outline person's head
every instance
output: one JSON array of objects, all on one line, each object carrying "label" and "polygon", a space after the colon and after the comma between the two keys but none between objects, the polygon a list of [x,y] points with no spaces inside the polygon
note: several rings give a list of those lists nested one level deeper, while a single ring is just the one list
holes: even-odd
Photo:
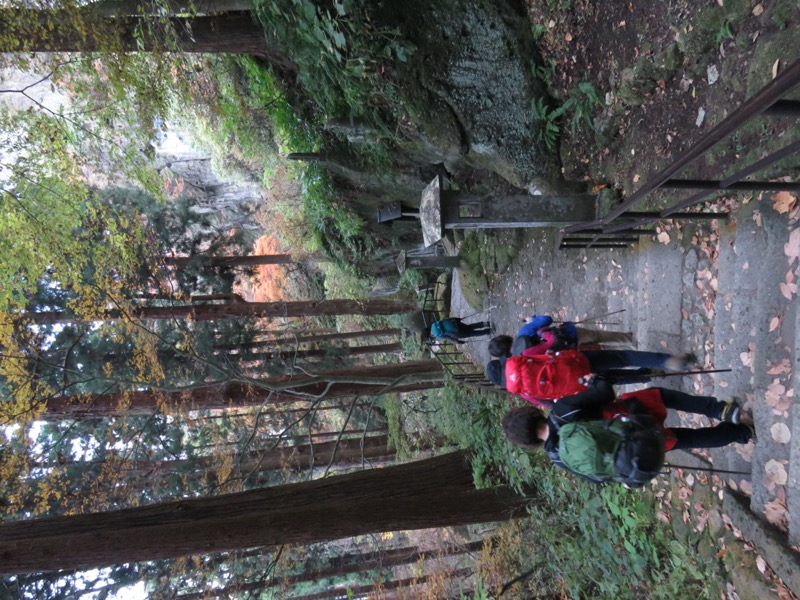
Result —
[{"label": "person's head", "polygon": [[513,340],[512,336],[504,335],[499,335],[492,338],[489,342],[488,346],[489,354],[493,357],[507,357],[511,356],[511,351]]},{"label": "person's head", "polygon": [[505,359],[495,359],[486,364],[486,376],[491,382],[500,387],[505,389],[506,385],[505,374]]},{"label": "person's head", "polygon": [[549,435],[549,427],[547,418],[538,408],[531,406],[524,406],[511,409],[503,417],[503,428],[505,436],[512,444],[529,449],[540,449]]}]

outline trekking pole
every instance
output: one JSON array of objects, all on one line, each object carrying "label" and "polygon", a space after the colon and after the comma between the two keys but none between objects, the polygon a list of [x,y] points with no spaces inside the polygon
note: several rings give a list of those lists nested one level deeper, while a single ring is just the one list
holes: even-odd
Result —
[{"label": "trekking pole", "polygon": [[622,313],[626,311],[626,309],[619,310],[603,314],[596,315],[592,317],[588,317],[578,321],[573,321],[573,323],[578,324],[591,322],[595,322],[596,320],[617,314]]},{"label": "trekking pole", "polygon": [[490,311],[492,309],[497,307],[498,306],[494,305],[480,311],[477,311],[467,316],[463,317],[457,317],[463,321],[479,314]]},{"label": "trekking pole", "polygon": [[750,475],[753,473],[746,471],[742,471],[719,469],[715,469],[712,467],[694,467],[682,465],[673,464],[669,463],[665,463],[664,467],[668,468],[683,469],[697,471],[706,471],[711,473],[734,474]]},{"label": "trekking pole", "polygon": [[643,378],[649,378],[649,379],[666,377],[677,376],[682,376],[698,374],[706,374],[717,373],[730,372],[733,370],[729,368],[727,369],[720,369],[698,370],[691,371],[673,372],[660,373],[655,375],[648,375],[644,374],[640,376]]}]

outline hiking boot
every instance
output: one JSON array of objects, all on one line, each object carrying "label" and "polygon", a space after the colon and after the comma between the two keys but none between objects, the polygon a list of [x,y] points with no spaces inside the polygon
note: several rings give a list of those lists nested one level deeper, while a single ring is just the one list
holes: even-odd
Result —
[{"label": "hiking boot", "polygon": [[678,372],[683,371],[687,371],[697,364],[697,356],[693,353],[687,353],[683,354],[678,354],[672,356],[665,361],[665,368],[669,371]]},{"label": "hiking boot", "polygon": [[741,410],[737,400],[732,398],[732,399],[725,403],[720,415],[720,420],[724,422],[729,422],[735,424],[740,424]]}]

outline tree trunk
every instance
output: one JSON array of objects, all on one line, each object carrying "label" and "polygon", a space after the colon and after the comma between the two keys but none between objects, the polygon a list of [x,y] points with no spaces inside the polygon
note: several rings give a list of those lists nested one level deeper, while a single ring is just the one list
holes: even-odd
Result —
[{"label": "tree trunk", "polygon": [[34,312],[23,315],[31,322],[42,325],[48,324],[85,322],[99,320],[110,321],[128,318],[150,320],[190,319],[194,321],[207,321],[248,318],[279,318],[309,316],[362,315],[380,315],[412,312],[419,309],[414,303],[394,300],[376,300],[339,300],[276,302],[258,302],[223,304],[154,306],[148,307],[135,307],[123,314],[118,311],[109,311],[100,317],[95,316],[89,317],[71,315],[64,312]]},{"label": "tree trunk", "polygon": [[300,583],[313,582],[328,578],[357,573],[364,573],[374,570],[385,570],[434,558],[456,555],[481,550],[484,542],[481,540],[464,545],[452,545],[441,549],[421,551],[416,547],[393,548],[389,550],[349,554],[342,557],[334,557],[327,568],[310,570],[303,573],[267,582],[263,580],[238,584],[223,588],[212,588],[206,591],[179,595],[174,600],[202,600],[209,597],[210,593],[219,598],[277,586],[291,586]]},{"label": "tree trunk", "polygon": [[228,351],[232,350],[255,349],[285,345],[296,345],[304,343],[346,339],[353,339],[365,337],[392,336],[402,334],[402,328],[386,328],[377,330],[366,330],[351,332],[328,333],[315,335],[305,335],[301,333],[293,337],[286,337],[272,340],[245,342],[237,344],[224,344],[215,345],[215,349]]},{"label": "tree trunk", "polygon": [[312,466],[324,466],[330,463],[343,466],[359,462],[363,459],[372,460],[389,458],[395,456],[395,450],[388,447],[388,435],[377,435],[364,437],[341,439],[337,445],[336,440],[292,446],[284,446],[268,450],[260,450],[249,452],[245,455],[210,455],[189,459],[168,460],[156,462],[136,461],[122,461],[115,466],[126,479],[140,477],[150,479],[175,472],[192,472],[196,474],[205,471],[211,471],[212,476],[216,465],[223,464],[233,464],[235,472],[244,474],[285,469],[301,471]]},{"label": "tree trunk", "polygon": [[258,384],[231,382],[170,392],[136,391],[119,394],[104,394],[69,396],[50,398],[38,418],[49,420],[121,416],[148,415],[163,409],[200,410],[291,403],[324,397],[328,398],[414,391],[441,387],[443,379],[440,362],[428,360],[338,370],[334,372],[324,372],[317,375],[286,376],[261,380]]},{"label": "tree trunk", "polygon": [[273,264],[291,264],[293,261],[292,256],[288,254],[277,254],[273,255],[224,256],[209,256],[199,255],[184,257],[166,257],[162,260],[166,265],[180,267],[185,267],[193,263],[202,267],[216,267],[223,266],[227,267],[240,266],[268,265]]},{"label": "tree trunk", "polygon": [[295,484],[206,498],[189,499],[115,511],[7,523],[0,526],[0,573],[13,574],[75,568],[88,569],[119,563],[167,559],[190,555],[283,544],[309,544],[370,533],[449,526],[508,519],[523,514],[526,500],[507,488],[477,490],[474,486],[472,472],[464,453],[456,452],[425,460]]},{"label": "tree trunk", "polygon": [[[351,586],[315,593],[298,596],[287,597],[286,600],[336,600],[346,598],[350,598],[373,597],[377,590],[376,584],[366,584],[368,585]],[[438,576],[434,574],[422,576],[390,581],[382,582],[380,586],[380,591],[385,591],[394,590],[400,588],[410,588],[425,584]],[[466,577],[473,572],[471,569],[463,568],[451,572],[450,575],[453,579]],[[419,593],[417,597],[422,597]]]},{"label": "tree trunk", "polygon": [[160,15],[164,7],[168,7],[171,15],[180,14],[188,14],[192,8],[198,14],[216,14],[234,12],[247,12],[251,10],[251,3],[245,0],[211,0],[194,3],[177,0],[167,0],[163,2],[156,2],[149,0],[100,0],[84,5],[84,9],[92,14],[108,17],[114,17],[144,15]]},{"label": "tree trunk", "polygon": [[280,352],[258,352],[234,355],[229,355],[229,358],[244,361],[271,361],[275,360],[288,361],[295,359],[321,357],[339,357],[372,354],[398,353],[404,349],[402,343],[397,343],[346,347],[333,347],[318,349],[286,351]]},{"label": "tree trunk", "polygon": [[263,30],[248,13],[231,13],[222,15],[185,18],[181,17],[159,17],[159,23],[169,22],[177,35],[178,47],[165,47],[163,36],[151,32],[162,31],[163,27],[147,27],[152,18],[131,16],[105,18],[85,13],[81,15],[64,11],[33,11],[14,8],[3,8],[0,12],[0,29],[4,34],[0,39],[0,51],[13,53],[26,52],[92,52],[113,50],[127,52],[176,51],[192,53],[226,53],[260,55],[285,72],[296,73],[297,65],[288,58],[282,49],[268,45]]}]

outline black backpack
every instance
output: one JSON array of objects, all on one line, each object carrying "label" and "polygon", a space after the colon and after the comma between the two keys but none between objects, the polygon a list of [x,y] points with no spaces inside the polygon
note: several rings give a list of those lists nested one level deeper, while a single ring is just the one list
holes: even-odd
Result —
[{"label": "black backpack", "polygon": [[665,441],[662,429],[656,423],[652,416],[633,407],[630,415],[606,420],[570,420],[567,424],[557,417],[551,416],[550,420],[559,432],[559,452],[550,452],[550,458],[564,468],[594,483],[619,482],[630,488],[641,487],[660,473],[665,457]]}]

